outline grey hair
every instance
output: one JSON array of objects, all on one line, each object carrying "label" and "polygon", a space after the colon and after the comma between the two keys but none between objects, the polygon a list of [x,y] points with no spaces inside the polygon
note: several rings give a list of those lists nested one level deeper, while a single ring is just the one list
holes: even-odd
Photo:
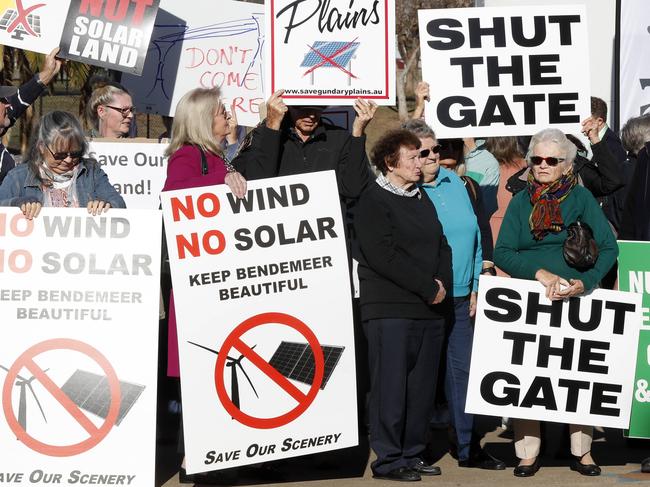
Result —
[{"label": "grey hair", "polygon": [[427,138],[431,138],[436,139],[435,133],[431,127],[422,119],[409,119],[401,124],[399,128],[407,130],[413,133],[418,137],[422,139]]},{"label": "grey hair", "polygon": [[623,146],[627,151],[636,155],[644,146],[646,142],[650,141],[650,114],[646,114],[641,116],[632,118],[627,121],[621,130],[621,138]]},{"label": "grey hair", "polygon": [[552,128],[547,128],[533,135],[529,144],[527,159],[530,164],[530,157],[532,154],[535,146],[541,143],[555,143],[565,155],[565,164],[572,164],[576,158],[577,152],[577,147],[567,138],[563,132],[558,129]]},{"label": "grey hair", "polygon": [[80,123],[77,117],[69,112],[61,111],[52,111],[42,116],[38,124],[33,133],[31,142],[27,152],[27,157],[29,168],[37,179],[41,182],[44,182],[40,175],[39,167],[44,161],[42,153],[55,146],[57,141],[64,139],[71,146],[76,144],[83,151],[84,155],[88,153],[89,147]]}]

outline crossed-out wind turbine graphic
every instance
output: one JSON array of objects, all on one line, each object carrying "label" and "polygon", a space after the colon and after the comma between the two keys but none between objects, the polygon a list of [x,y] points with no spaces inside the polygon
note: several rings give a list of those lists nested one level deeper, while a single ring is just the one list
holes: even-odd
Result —
[{"label": "crossed-out wind turbine graphic", "polygon": [[[17,374],[17,379],[18,379],[14,385],[20,388],[18,415],[18,422],[22,428],[26,431],[27,425],[27,404],[26,389],[28,388],[33,396],[46,423],[47,420],[42,407],[31,384],[31,383],[35,378],[33,375],[31,378],[27,379]],[[1,365],[0,368],[9,373],[9,369]],[[50,369],[45,369],[44,372],[46,372]]]}]

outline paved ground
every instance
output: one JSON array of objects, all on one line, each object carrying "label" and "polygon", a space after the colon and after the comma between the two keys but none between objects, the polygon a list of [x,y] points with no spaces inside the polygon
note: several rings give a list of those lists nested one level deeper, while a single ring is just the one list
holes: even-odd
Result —
[{"label": "paved ground", "polygon": [[[508,463],[507,470],[498,472],[458,468],[454,459],[447,453],[446,432],[434,431],[434,440],[428,453],[442,469],[443,473],[438,477],[424,477],[422,482],[416,485],[455,486],[563,486],[605,486],[627,484],[650,485],[650,474],[640,474],[639,461],[650,454],[650,441],[628,440],[623,438],[620,430],[600,430],[595,432],[593,454],[603,469],[603,475],[595,478],[584,477],[569,470],[567,456],[568,442],[562,441],[565,437],[562,425],[548,424],[545,429],[545,447],[540,471],[533,478],[519,479],[512,476],[512,469],[516,463],[510,433],[499,428],[493,420],[482,419],[481,426],[486,433],[485,439],[487,450]],[[248,485],[263,484],[271,486],[350,487],[366,485],[370,487],[395,486],[395,482],[372,480],[369,464],[371,459],[366,441],[358,447],[330,453],[298,458],[257,467],[248,467],[215,475],[210,482],[219,485]],[[177,473],[180,457],[175,452],[175,444],[159,444],[157,485],[167,487],[180,486]]]}]

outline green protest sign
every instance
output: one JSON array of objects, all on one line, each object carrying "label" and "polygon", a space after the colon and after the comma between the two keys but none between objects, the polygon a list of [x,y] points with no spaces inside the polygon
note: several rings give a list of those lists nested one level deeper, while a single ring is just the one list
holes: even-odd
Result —
[{"label": "green protest sign", "polygon": [[643,306],[643,320],[640,330],[635,378],[634,393],[629,430],[626,431],[626,436],[637,438],[650,438],[650,318],[649,314],[650,304],[650,242],[619,241],[619,255],[618,264],[619,290],[641,293]]}]

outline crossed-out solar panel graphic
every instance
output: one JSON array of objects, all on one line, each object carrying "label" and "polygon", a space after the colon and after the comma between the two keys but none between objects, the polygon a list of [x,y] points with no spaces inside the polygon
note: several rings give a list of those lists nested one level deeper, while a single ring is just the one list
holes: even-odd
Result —
[{"label": "crossed-out solar panel graphic", "polygon": [[[13,9],[7,9],[0,19],[0,30],[7,30],[16,19],[18,16],[18,12]],[[37,35],[40,35],[41,30],[40,15],[28,14],[26,18],[27,19],[27,23]],[[22,38],[28,32],[19,24],[13,31],[12,37],[21,40]]]},{"label": "crossed-out solar panel graphic", "polygon": [[[106,377],[104,376],[80,370],[76,370],[73,374],[64,384],[61,389],[73,402],[81,408],[105,419],[107,416],[111,400],[111,395],[109,385]],[[120,407],[116,423],[118,426],[137,400],[146,387],[141,385],[120,381],[120,386],[121,396]]]},{"label": "crossed-out solar panel graphic", "polygon": [[[272,367],[273,367],[285,377],[310,385],[312,384],[314,376],[315,364],[313,354],[310,346],[306,343],[287,342],[283,340],[269,362]],[[322,347],[324,358],[324,374],[322,383],[319,389],[324,389],[336,366],[342,354],[345,347],[323,345]]]},{"label": "crossed-out solar panel graphic", "polygon": [[[324,41],[315,41],[312,47],[305,56],[300,67],[313,67],[323,63],[321,67],[332,67],[339,68],[348,64],[355,53],[360,43],[356,42]],[[331,61],[326,59],[325,58],[331,59]]]}]

